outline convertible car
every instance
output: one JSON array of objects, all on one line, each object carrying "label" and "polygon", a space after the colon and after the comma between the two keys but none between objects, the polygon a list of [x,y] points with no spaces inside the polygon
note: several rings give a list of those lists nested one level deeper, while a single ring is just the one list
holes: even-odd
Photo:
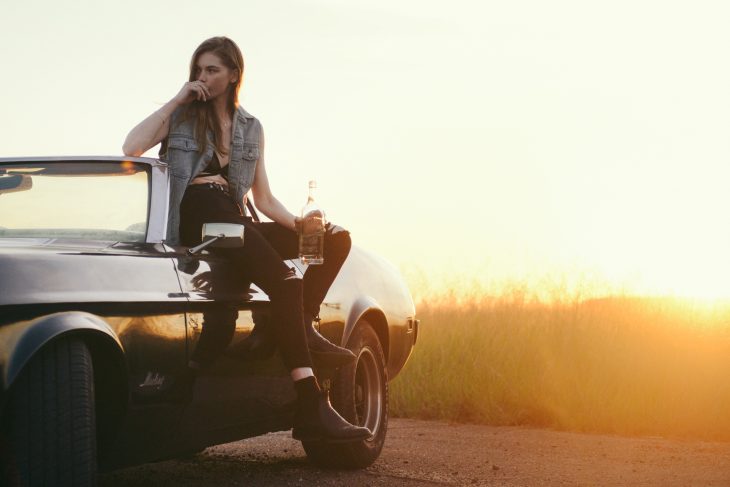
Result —
[{"label": "convertible car", "polygon": [[[215,246],[243,245],[243,226],[210,227],[206,231],[208,247],[191,249],[166,243],[169,176],[167,164],[154,159],[103,157],[0,158],[0,480],[10,485],[93,485],[97,472],[201,451],[207,446],[292,428],[294,388],[277,352],[253,357],[241,345],[255,326],[266,326],[270,303],[264,292],[242,279],[215,251]],[[320,442],[303,443],[310,461],[322,466],[358,469],[370,465],[381,453],[388,425],[388,382],[401,371],[416,343],[418,324],[411,295],[398,272],[383,259],[354,246],[320,311],[319,331],[331,340],[355,352],[356,363],[333,370],[315,370],[336,408],[350,422],[368,427],[374,436],[360,442],[334,445]],[[287,262],[301,276],[307,267],[295,259]],[[193,355],[202,366],[193,374],[188,364]]]}]

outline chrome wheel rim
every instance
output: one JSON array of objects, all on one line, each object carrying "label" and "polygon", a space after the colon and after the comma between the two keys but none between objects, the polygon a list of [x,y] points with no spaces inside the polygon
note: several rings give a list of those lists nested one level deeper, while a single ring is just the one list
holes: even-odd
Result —
[{"label": "chrome wheel rim", "polygon": [[375,435],[380,426],[382,418],[382,397],[383,393],[382,382],[382,374],[375,354],[370,348],[366,347],[361,350],[358,358],[355,379],[355,386],[354,390],[355,400],[355,409],[358,425],[366,427]]}]

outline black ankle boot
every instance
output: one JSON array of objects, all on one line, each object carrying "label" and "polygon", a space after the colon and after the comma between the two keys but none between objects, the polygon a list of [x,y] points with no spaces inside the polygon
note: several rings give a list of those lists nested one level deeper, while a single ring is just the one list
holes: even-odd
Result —
[{"label": "black ankle boot", "polygon": [[[305,330],[309,351],[315,366],[323,368],[336,368],[352,362],[357,358],[352,352],[345,348],[340,347],[332,343],[314,329],[312,316],[304,314]],[[274,353],[276,347],[268,316],[254,316],[255,325],[249,336],[229,349],[227,355],[244,360],[266,360]]]},{"label": "black ankle boot", "polygon": [[320,441],[330,443],[341,443],[361,441],[369,438],[372,434],[369,429],[350,424],[335,411],[330,404],[327,392],[321,391],[314,377],[312,377],[295,382],[298,398],[292,433],[293,438],[302,441]]},{"label": "black ankle boot", "polygon": [[317,366],[325,368],[333,368],[348,364],[356,360],[357,357],[348,349],[335,345],[317,331],[314,327],[312,316],[305,313],[304,318],[305,328],[309,350],[313,361]]}]

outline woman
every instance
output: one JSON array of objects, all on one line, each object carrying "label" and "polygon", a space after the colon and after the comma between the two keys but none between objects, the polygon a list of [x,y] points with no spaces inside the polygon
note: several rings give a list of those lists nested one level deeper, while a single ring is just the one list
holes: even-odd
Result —
[{"label": "woman", "polygon": [[[203,42],[192,55],[189,80],[174,98],[131,130],[123,146],[124,155],[137,157],[161,141],[160,157],[168,162],[171,173],[170,208],[168,222],[168,243],[192,246],[200,242],[202,224],[208,222],[227,222],[244,224],[246,237],[242,248],[216,250],[230,259],[269,296],[271,303],[271,334],[293,379],[298,399],[293,436],[301,440],[355,441],[370,437],[369,430],[349,424],[335,412],[321,391],[312,370],[312,356],[340,364],[354,359],[351,352],[329,342],[313,329],[311,322],[350,249],[349,233],[330,226],[325,237],[325,265],[308,267],[303,281],[282,260],[296,256],[298,219],[273,196],[268,181],[263,158],[264,138],[260,122],[240,107],[237,102],[244,66],[241,52],[234,42],[225,37],[214,37]],[[256,223],[246,216],[246,194],[252,190],[256,207],[274,222]]]}]

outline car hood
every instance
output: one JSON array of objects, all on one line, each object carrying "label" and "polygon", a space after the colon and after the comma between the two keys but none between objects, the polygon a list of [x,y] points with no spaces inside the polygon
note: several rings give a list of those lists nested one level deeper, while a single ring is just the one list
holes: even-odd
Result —
[{"label": "car hood", "polygon": [[68,239],[46,238],[35,237],[33,238],[0,238],[0,252],[11,252],[14,250],[37,249],[44,249],[48,250],[59,249],[83,249],[92,248],[101,249],[113,246],[116,242],[106,242]]}]

